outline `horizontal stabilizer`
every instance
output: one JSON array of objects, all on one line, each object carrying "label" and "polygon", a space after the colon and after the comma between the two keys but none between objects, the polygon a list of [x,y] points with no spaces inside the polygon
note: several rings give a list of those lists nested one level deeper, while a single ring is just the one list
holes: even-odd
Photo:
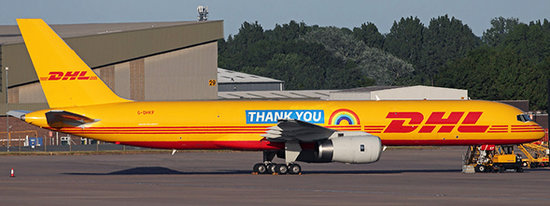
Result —
[{"label": "horizontal stabilizer", "polygon": [[7,115],[11,116],[24,120],[24,116],[32,111],[18,110],[11,110],[7,112]]},{"label": "horizontal stabilizer", "polygon": [[84,125],[84,124],[91,123],[98,121],[99,120],[92,119],[88,117],[73,113],[65,111],[59,111],[53,110],[55,111],[50,111],[45,114],[46,116],[47,121],[48,125],[53,128],[74,127],[80,127]]}]

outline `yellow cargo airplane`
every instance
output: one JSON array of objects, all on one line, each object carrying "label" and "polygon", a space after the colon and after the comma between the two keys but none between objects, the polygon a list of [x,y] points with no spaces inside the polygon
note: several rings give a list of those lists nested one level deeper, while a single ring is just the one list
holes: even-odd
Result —
[{"label": "yellow cargo airplane", "polygon": [[[253,167],[254,172],[261,173],[276,172],[282,174],[297,174],[302,171],[296,161],[315,162],[370,163],[379,160],[383,145],[442,145],[516,144],[536,141],[544,136],[543,129],[517,108],[496,102],[464,100],[459,101],[227,101],[139,102],[120,98],[108,87],[46,23],[39,19],[17,19],[18,24],[50,108],[33,112],[13,111],[8,113],[34,125],[57,131],[108,142],[144,147],[170,149],[222,149],[263,151],[264,160]],[[276,164],[272,162],[275,156],[285,159],[285,164]]]}]

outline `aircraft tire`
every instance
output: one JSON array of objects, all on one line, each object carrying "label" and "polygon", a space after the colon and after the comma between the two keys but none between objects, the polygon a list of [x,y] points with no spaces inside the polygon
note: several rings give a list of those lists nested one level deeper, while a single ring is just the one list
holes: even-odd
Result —
[{"label": "aircraft tire", "polygon": [[267,163],[267,165],[266,163],[267,173],[273,173],[277,172],[275,170],[276,164],[271,163]]},{"label": "aircraft tire", "polygon": [[289,172],[287,173],[292,174],[300,174],[301,172],[301,166],[298,164],[292,164],[290,165],[289,166]]},{"label": "aircraft tire", "polygon": [[258,163],[256,164],[255,164],[253,168],[253,172],[260,174],[265,174],[267,173],[267,169],[266,165],[265,165],[262,163]]},{"label": "aircraft tire", "polygon": [[287,174],[288,173],[288,169],[287,165],[283,164],[277,164],[275,167],[276,174],[277,173],[281,175]]}]

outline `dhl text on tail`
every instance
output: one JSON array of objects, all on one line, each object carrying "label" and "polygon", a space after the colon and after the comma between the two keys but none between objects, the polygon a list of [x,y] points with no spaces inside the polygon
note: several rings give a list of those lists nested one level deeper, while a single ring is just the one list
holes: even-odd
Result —
[{"label": "dhl text on tail", "polygon": [[[379,159],[383,145],[468,145],[491,144],[517,144],[534,141],[544,137],[543,129],[517,108],[496,102],[467,100],[451,101],[234,101],[141,102],[122,99],[112,92],[60,37],[41,19],[19,19],[18,24],[50,108],[34,112],[10,111],[11,115],[16,116],[31,124],[54,130],[103,141],[146,147],[173,149],[224,149],[265,151],[263,162],[254,165],[254,171],[260,173],[272,172],[296,174],[302,172],[296,161],[319,162],[371,163]],[[286,164],[271,163],[275,156],[283,158]]]}]

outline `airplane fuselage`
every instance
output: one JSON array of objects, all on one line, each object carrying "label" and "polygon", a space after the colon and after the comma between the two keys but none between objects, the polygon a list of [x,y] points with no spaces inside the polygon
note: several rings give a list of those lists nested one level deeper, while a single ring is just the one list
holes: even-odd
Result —
[{"label": "airplane fuselage", "polygon": [[[173,149],[225,149],[248,150],[275,150],[284,149],[284,144],[267,141],[261,136],[280,119],[295,119],[342,131],[363,131],[379,137],[384,145],[468,145],[491,144],[516,144],[538,140],[545,134],[543,130],[537,123],[519,121],[516,116],[523,113],[515,107],[495,102],[466,100],[448,101],[275,101],[198,101],[176,102],[130,102],[40,110],[26,115],[25,121],[38,126],[80,136],[116,143],[139,146]],[[52,110],[62,110],[80,114],[98,121],[77,127],[51,128],[46,121],[45,113]]]}]

